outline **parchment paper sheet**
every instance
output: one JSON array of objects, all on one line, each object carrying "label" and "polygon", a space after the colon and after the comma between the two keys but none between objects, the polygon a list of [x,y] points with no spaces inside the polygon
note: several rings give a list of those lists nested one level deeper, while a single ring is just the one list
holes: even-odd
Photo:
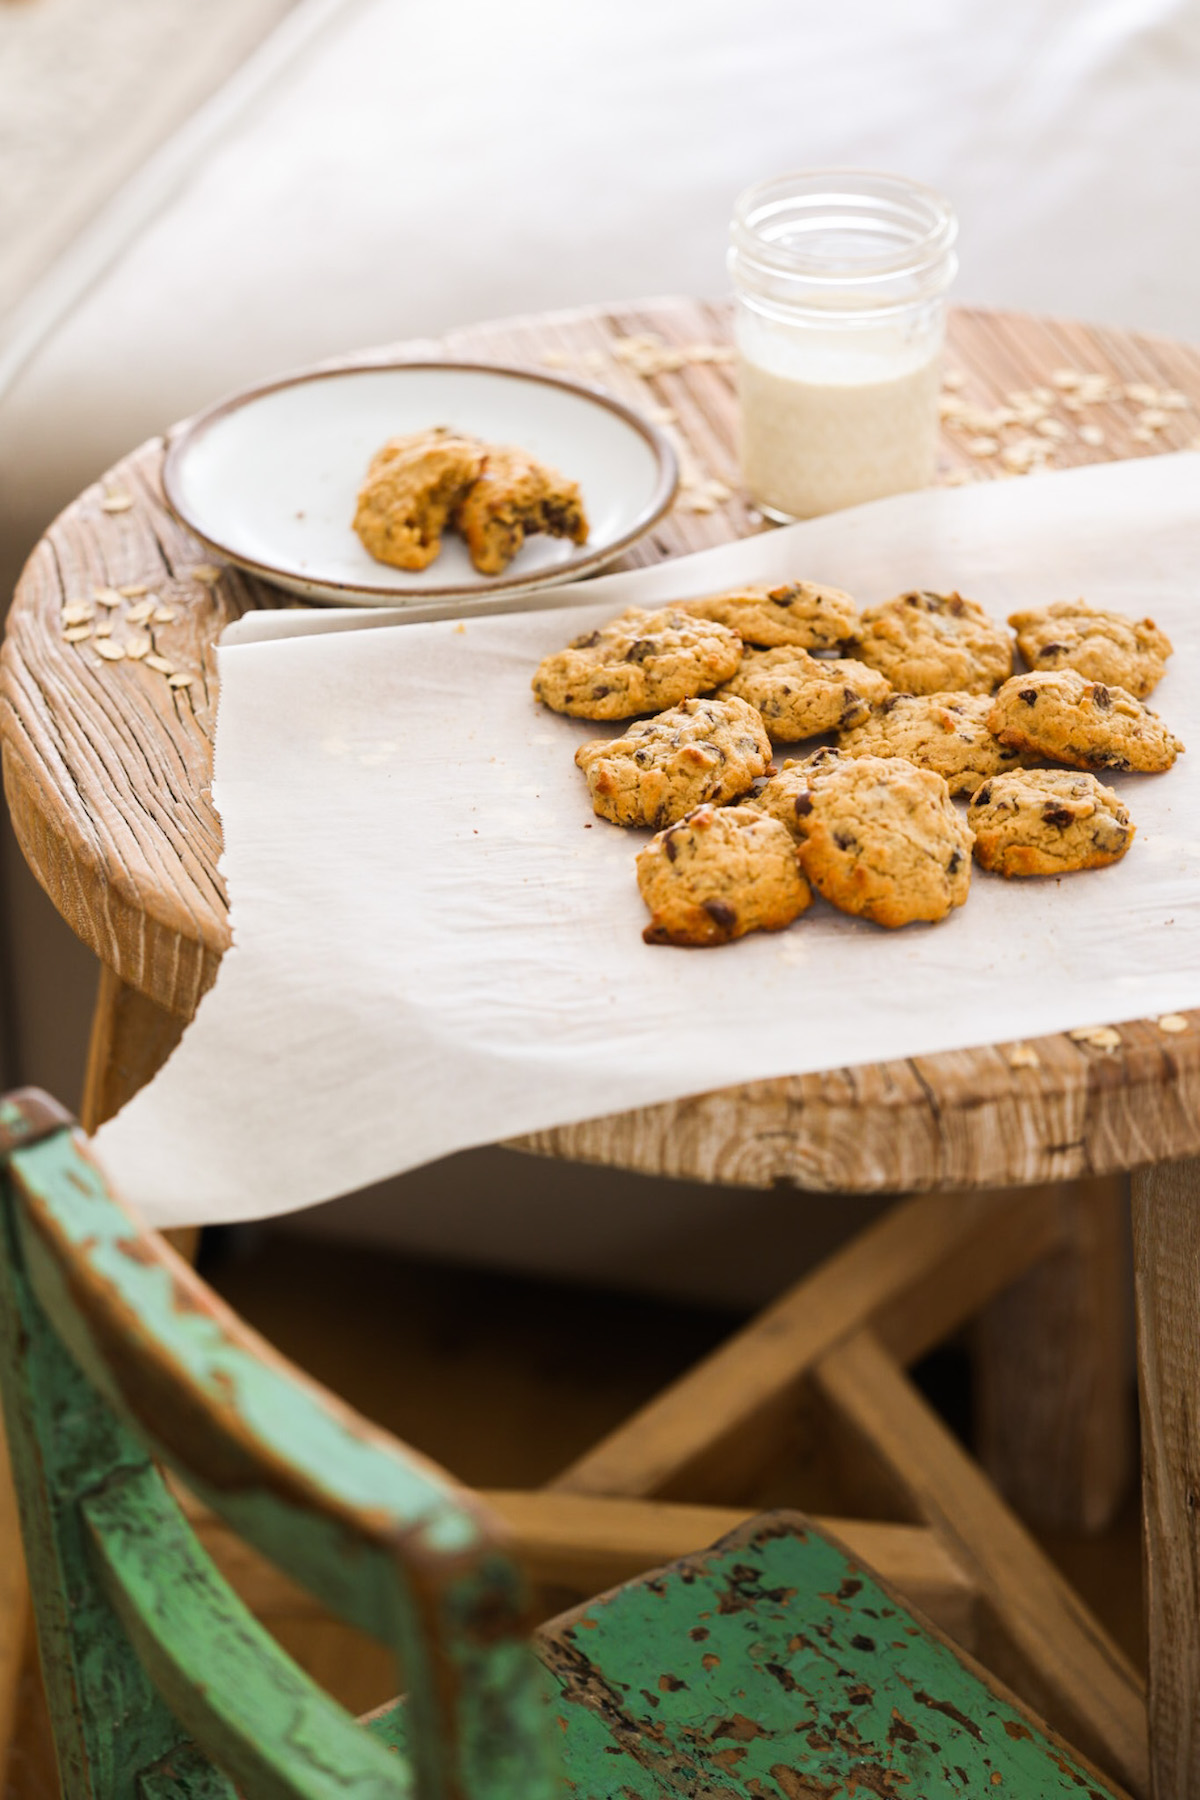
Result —
[{"label": "parchment paper sheet", "polygon": [[[417,625],[325,615],[245,622],[219,652],[221,693],[214,790],[224,825],[235,944],[171,1063],[96,1139],[120,1188],[158,1225],[257,1217],[306,1206],[464,1147],[740,1081],[988,1043],[1200,1005],[1200,455],[1181,455],[892,499],[645,571],[556,591],[551,610]],[[1006,882],[975,873],[969,903],[943,924],[888,933],[818,903],[789,930],[707,952],[645,947],[632,859],[642,838],[594,819],[573,749],[608,728],[559,718],[534,703],[528,682],[539,657],[626,605],[702,593],[733,579],[791,576],[837,582],[867,605],[912,585],[961,589],[1002,618],[1016,606],[1075,596],[1159,620],[1177,652],[1152,702],[1191,748],[1168,775],[1114,777],[1139,826],[1135,845],[1119,866],[1057,880]]]}]

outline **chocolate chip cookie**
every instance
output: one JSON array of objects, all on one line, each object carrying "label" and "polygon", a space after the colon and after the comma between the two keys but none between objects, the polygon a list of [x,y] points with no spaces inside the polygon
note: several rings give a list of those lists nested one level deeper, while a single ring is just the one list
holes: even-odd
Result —
[{"label": "chocolate chip cookie", "polygon": [[843,649],[858,625],[858,609],[851,597],[838,589],[806,581],[778,584],[754,584],[680,604],[697,617],[714,619],[735,629],[746,643],[765,648],[792,645],[811,650]]},{"label": "chocolate chip cookie", "polygon": [[577,485],[517,447],[488,445],[484,466],[454,509],[453,523],[465,538],[474,568],[486,575],[501,574],[532,534],[546,534],[584,544],[590,530]]},{"label": "chocolate chip cookie", "polygon": [[944,595],[926,591],[911,591],[864,611],[850,649],[853,655],[885,675],[897,691],[926,695],[947,690],[989,694],[1012,673],[1012,639],[978,604],[955,593]]},{"label": "chocolate chip cookie", "polygon": [[760,715],[750,704],[735,697],[690,698],[650,719],[635,721],[620,739],[585,742],[576,752],[575,762],[585,773],[596,814],[618,825],[661,827],[678,820],[704,802],[720,804],[744,794],[770,764],[770,743]]},{"label": "chocolate chip cookie", "polygon": [[990,695],[945,692],[926,695],[894,694],[886,697],[870,717],[839,734],[839,747],[848,755],[900,756],[943,777],[953,795],[970,795],[986,777],[1021,766],[1025,753],[1001,743],[987,726],[993,702]]},{"label": "chocolate chip cookie", "polygon": [[719,691],[723,695],[737,695],[758,709],[773,740],[792,742],[861,722],[869,716],[872,704],[882,701],[891,691],[890,684],[879,672],[851,659],[820,659],[795,646],[747,651],[734,677]]},{"label": "chocolate chip cookie", "polygon": [[1184,748],[1158,717],[1122,688],[1088,680],[1072,669],[1017,675],[1004,684],[996,696],[988,718],[989,727],[1003,743],[1036,756],[1080,768],[1160,772],[1170,767]]},{"label": "chocolate chip cookie", "polygon": [[705,947],[723,944],[757,929],[783,929],[810,905],[812,896],[798,861],[797,848],[788,832],[775,820],[745,805],[718,809],[705,804],[657,835],[637,856],[637,883],[652,916],[642,935],[647,943]]},{"label": "chocolate chip cookie", "polygon": [[1036,671],[1071,668],[1090,680],[1118,687],[1143,700],[1160,681],[1173,648],[1169,639],[1150,618],[1135,620],[1116,612],[1094,609],[1081,600],[1057,602],[1040,609],[1017,612],[1009,616],[1022,657]]},{"label": "chocolate chip cookie", "polygon": [[966,901],[970,882],[972,834],[960,817],[941,777],[901,759],[872,757],[836,760],[809,770],[793,801],[801,864],[812,885],[837,908],[893,929],[915,921],[937,922]]},{"label": "chocolate chip cookie", "polygon": [[422,570],[434,561],[441,549],[441,535],[452,515],[484,467],[485,447],[474,439],[440,428],[390,440],[373,458],[358,496],[353,528],[372,557],[386,564],[407,570]]},{"label": "chocolate chip cookie", "polygon": [[795,838],[801,838],[797,801],[801,799],[801,809],[806,809],[810,786],[809,776],[814,770],[828,768],[843,760],[839,751],[824,746],[803,759],[786,759],[779,770],[754,793],[748,803],[784,824]]},{"label": "chocolate chip cookie", "polygon": [[718,622],[696,618],[673,608],[652,613],[632,608],[604,626],[576,638],[567,648],[543,659],[532,681],[533,692],[554,711],[595,720],[628,718],[643,713],[658,712],[688,698],[710,691],[731,677],[740,662],[743,648],[739,635]]},{"label": "chocolate chip cookie", "polygon": [[975,834],[974,856],[982,868],[1009,877],[1055,875],[1107,865],[1123,857],[1136,832],[1128,811],[1114,791],[1100,784],[1094,775],[1075,771],[1033,769],[1012,772],[989,779],[977,791],[968,810],[968,821]]}]

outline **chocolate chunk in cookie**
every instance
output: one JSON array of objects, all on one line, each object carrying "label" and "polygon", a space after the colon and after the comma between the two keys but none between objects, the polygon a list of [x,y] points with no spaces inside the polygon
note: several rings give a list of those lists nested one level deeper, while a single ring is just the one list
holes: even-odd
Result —
[{"label": "chocolate chunk in cookie", "polygon": [[1123,857],[1136,832],[1128,811],[1116,793],[1088,773],[1060,770],[1031,769],[1011,772],[991,778],[979,788],[968,810],[968,820],[975,834],[974,857],[983,869],[1009,877],[1056,875],[1108,865]]},{"label": "chocolate chunk in cookie", "polygon": [[944,595],[926,591],[912,591],[864,611],[851,648],[853,655],[885,675],[897,691],[922,694],[946,691],[989,693],[1012,672],[1012,639],[978,604],[955,593]]},{"label": "chocolate chunk in cookie", "polygon": [[702,947],[723,944],[758,929],[779,930],[789,924],[811,904],[811,892],[798,864],[796,844],[777,821],[745,805],[720,809],[704,805],[657,835],[637,856],[638,886],[652,916],[642,935],[647,943]]},{"label": "chocolate chunk in cookie", "polygon": [[1019,650],[1031,669],[1042,671],[1071,668],[1087,679],[1122,689],[1143,700],[1161,680],[1173,645],[1151,619],[1134,620],[1120,613],[1095,609],[1080,600],[1057,602],[1044,608],[1010,614],[1009,623],[1016,631]]},{"label": "chocolate chunk in cookie", "polygon": [[576,751],[575,762],[585,773],[596,814],[618,825],[662,827],[678,820],[704,802],[720,804],[743,795],[770,764],[770,743],[758,711],[738,698],[702,697],[684,700],[678,706],[631,725],[621,738],[587,742]]},{"label": "chocolate chunk in cookie", "polygon": [[780,768],[752,797],[749,804],[777,819],[798,839],[802,836],[799,821],[811,808],[810,776],[815,770],[828,769],[842,760],[840,751],[824,747],[801,759],[786,759]]},{"label": "chocolate chunk in cookie", "polygon": [[966,901],[970,880],[972,834],[960,817],[941,777],[899,758],[862,757],[835,761],[806,771],[805,791],[798,791],[793,804],[802,867],[814,887],[837,908],[893,929],[915,921],[938,921]]},{"label": "chocolate chunk in cookie", "polygon": [[806,581],[777,584],[755,584],[679,604],[697,617],[714,619],[735,629],[746,643],[759,647],[796,646],[810,650],[832,650],[844,648],[856,629],[859,611],[851,597],[838,589]]},{"label": "chocolate chunk in cookie", "polygon": [[501,574],[533,533],[567,538],[578,545],[586,542],[590,530],[577,485],[517,447],[488,447],[482,471],[460,500],[454,512],[454,524],[465,538],[474,568],[485,574]]},{"label": "chocolate chunk in cookie", "polygon": [[990,695],[944,692],[927,695],[891,694],[868,719],[839,734],[839,747],[848,755],[901,756],[921,768],[930,769],[943,777],[953,795],[970,795],[986,777],[1020,766],[1024,754],[998,741],[987,724],[993,701]]},{"label": "chocolate chunk in cookie", "polygon": [[1072,669],[1016,675],[1000,688],[988,717],[989,728],[1003,743],[1038,757],[1085,769],[1133,770],[1154,773],[1169,768],[1184,748],[1159,718],[1125,690],[1087,679]]},{"label": "chocolate chunk in cookie", "polygon": [[407,570],[422,570],[435,560],[441,549],[441,535],[450,518],[484,466],[485,447],[473,439],[441,428],[393,439],[374,456],[358,498],[353,527],[369,554],[380,562]]},{"label": "chocolate chunk in cookie", "polygon": [[859,723],[868,717],[873,703],[883,701],[892,689],[884,676],[855,660],[819,659],[794,646],[759,651],[747,651],[734,677],[720,690],[722,694],[737,695],[758,709],[773,740],[792,742]]},{"label": "chocolate chunk in cookie", "polygon": [[533,692],[554,711],[596,720],[627,718],[664,709],[684,699],[710,691],[733,674],[742,658],[742,642],[735,632],[714,621],[698,619],[672,608],[653,613],[631,608],[606,625],[577,637],[566,649],[544,658],[533,678]]}]

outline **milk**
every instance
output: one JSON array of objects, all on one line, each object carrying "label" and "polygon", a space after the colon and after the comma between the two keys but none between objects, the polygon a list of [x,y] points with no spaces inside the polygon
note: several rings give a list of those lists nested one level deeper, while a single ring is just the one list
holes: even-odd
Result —
[{"label": "milk", "polygon": [[763,321],[743,322],[738,367],[741,402],[741,457],[744,482],[758,505],[771,516],[800,520],[878,497],[930,485],[934,478],[938,427],[939,347],[926,332],[907,344],[899,334],[868,332],[874,343],[838,341],[838,333],[814,333],[812,343],[797,343],[795,335],[774,332]]}]

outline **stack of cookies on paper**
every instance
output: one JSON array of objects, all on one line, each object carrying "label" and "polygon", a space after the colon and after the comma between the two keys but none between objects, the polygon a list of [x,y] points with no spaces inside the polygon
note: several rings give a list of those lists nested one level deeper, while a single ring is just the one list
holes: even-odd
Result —
[{"label": "stack of cookies on paper", "polygon": [[[815,891],[840,910],[888,927],[941,920],[968,898],[972,863],[1006,876],[1060,874],[1119,861],[1136,830],[1122,801],[1092,770],[1161,772],[1184,748],[1142,701],[1162,676],[1172,645],[1153,623],[1067,601],[1010,617],[1028,673],[1014,675],[1014,638],[976,603],[959,595],[912,591],[863,611],[841,590],[801,581],[739,589],[650,612],[631,610],[541,662],[532,684],[536,696],[558,713],[595,720],[635,720],[621,737],[586,742],[576,753],[598,815],[620,826],[651,827],[658,833],[636,856],[639,887],[651,913],[646,942],[714,946],[758,929],[781,930],[809,907]],[[772,744],[827,739],[802,759],[772,765]],[[953,799],[970,801],[964,818]]]}]

